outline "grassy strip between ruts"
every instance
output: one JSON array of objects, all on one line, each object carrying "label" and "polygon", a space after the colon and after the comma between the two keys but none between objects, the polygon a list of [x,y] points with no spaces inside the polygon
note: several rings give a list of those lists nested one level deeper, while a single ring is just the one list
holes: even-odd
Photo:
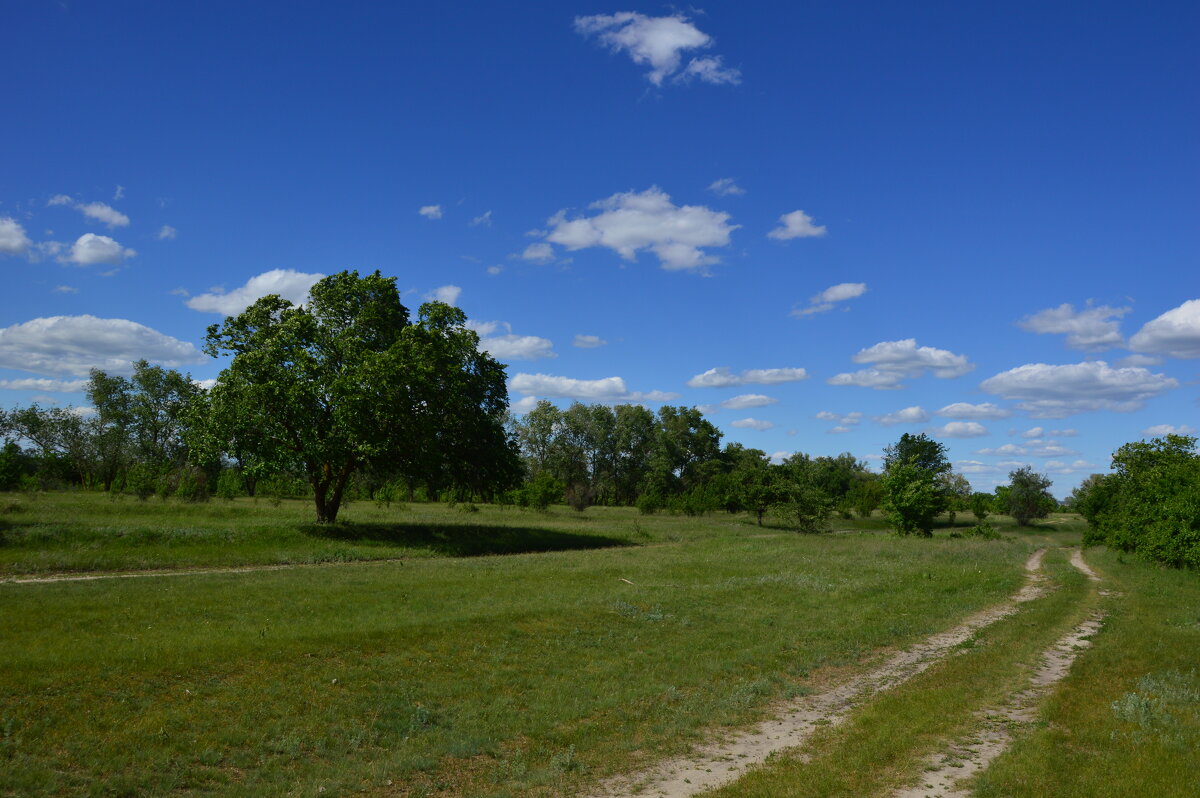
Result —
[{"label": "grassy strip between ruts", "polygon": [[911,643],[1005,597],[1019,585],[1027,547],[1010,541],[910,540],[878,535],[760,536],[750,527],[670,520],[677,543],[502,557],[444,558],[320,569],[34,585],[0,585],[0,636],[5,650],[0,687],[0,795],[111,794],[333,795],[349,793],[479,795],[574,794],[580,785],[682,749],[703,729],[759,719],[772,701],[810,688],[829,668],[852,667],[881,647]]},{"label": "grassy strip between ruts", "polygon": [[976,794],[987,797],[1124,798],[1129,795],[1168,798],[1200,795],[1200,634],[1200,573],[1164,568],[1099,548],[1087,551],[1088,562],[1105,578],[1101,588],[1124,594],[1107,602],[1110,612],[1104,629],[1047,703],[1042,725],[1020,739],[981,776]]},{"label": "grassy strip between ruts", "polygon": [[774,798],[883,796],[911,782],[929,755],[978,725],[977,710],[1002,702],[1011,693],[1024,687],[1042,652],[1068,630],[1082,621],[1099,603],[1095,590],[1082,576],[1068,566],[1062,549],[1048,553],[1043,567],[1059,588],[1024,606],[1018,613],[982,630],[951,657],[899,687],[866,702],[845,723],[813,736],[802,757],[782,755],[725,788],[707,793],[715,798]]}]

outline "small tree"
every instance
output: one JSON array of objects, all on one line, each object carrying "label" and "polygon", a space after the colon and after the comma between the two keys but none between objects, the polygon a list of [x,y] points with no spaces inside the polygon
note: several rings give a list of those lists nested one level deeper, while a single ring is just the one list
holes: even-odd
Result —
[{"label": "small tree", "polygon": [[1009,489],[1007,493],[1007,505],[1008,513],[1021,526],[1028,526],[1032,520],[1046,517],[1057,504],[1047,490],[1051,484],[1051,480],[1044,475],[1035,473],[1031,467],[1026,466],[1011,472]]},{"label": "small tree", "polygon": [[884,496],[884,508],[891,522],[901,535],[915,534],[927,537],[932,535],[933,520],[948,506],[949,492],[945,478],[951,468],[944,445],[931,439],[924,434],[912,435],[905,433],[896,444],[885,449]]},{"label": "small tree", "polygon": [[983,521],[990,513],[992,509],[994,498],[992,494],[981,492],[976,492],[971,495],[969,502],[971,511],[978,521]]}]

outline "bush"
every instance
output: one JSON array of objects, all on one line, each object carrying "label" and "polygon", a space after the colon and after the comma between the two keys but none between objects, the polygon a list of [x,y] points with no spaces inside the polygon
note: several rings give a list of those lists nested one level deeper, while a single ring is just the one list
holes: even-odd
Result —
[{"label": "bush", "polygon": [[581,483],[575,483],[568,486],[565,492],[565,498],[568,505],[577,512],[582,512],[592,505],[596,496],[596,491],[594,487]]},{"label": "bush", "polygon": [[821,533],[829,530],[829,516],[833,509],[833,502],[826,493],[815,487],[803,487],[795,490],[790,500],[771,505],[771,513],[788,526],[802,533]]},{"label": "bush", "polygon": [[999,531],[989,523],[985,521],[981,522],[965,531],[965,536],[970,537],[974,537],[989,540],[993,540],[1000,539],[1001,535]]}]

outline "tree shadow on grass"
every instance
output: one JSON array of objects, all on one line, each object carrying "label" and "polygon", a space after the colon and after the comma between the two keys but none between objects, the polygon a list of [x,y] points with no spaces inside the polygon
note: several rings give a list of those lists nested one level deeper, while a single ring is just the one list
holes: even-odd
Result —
[{"label": "tree shadow on grass", "polygon": [[628,540],[597,535],[582,535],[542,528],[471,524],[339,523],[332,525],[306,525],[300,528],[307,535],[328,540],[427,549],[446,555],[458,557],[594,549],[635,545]]}]

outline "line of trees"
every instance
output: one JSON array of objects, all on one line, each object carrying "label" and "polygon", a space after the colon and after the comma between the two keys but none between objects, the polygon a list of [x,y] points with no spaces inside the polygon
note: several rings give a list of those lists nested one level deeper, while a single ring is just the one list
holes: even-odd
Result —
[{"label": "line of trees", "polygon": [[1195,436],[1168,435],[1161,438],[1124,444],[1113,454],[1111,475],[1093,474],[1073,491],[1071,507],[1084,516],[1089,526],[1084,542],[1091,544],[1103,544],[1118,550],[1136,553],[1151,560],[1175,567],[1200,567],[1200,457]]}]

